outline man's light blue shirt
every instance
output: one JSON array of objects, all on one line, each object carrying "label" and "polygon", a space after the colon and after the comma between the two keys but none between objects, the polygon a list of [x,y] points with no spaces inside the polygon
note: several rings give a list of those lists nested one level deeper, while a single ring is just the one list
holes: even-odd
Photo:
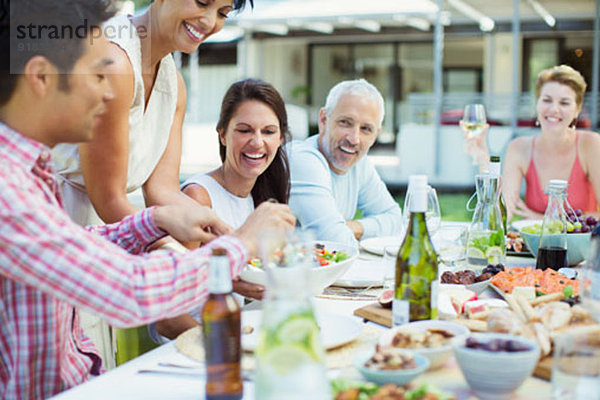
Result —
[{"label": "man's light blue shirt", "polygon": [[330,169],[326,159],[318,148],[318,135],[314,135],[303,141],[294,141],[287,146],[290,163],[291,183],[291,192],[289,205],[303,227],[314,231],[318,240],[330,240],[356,246],[357,242],[351,229],[346,225],[346,221],[352,219],[358,209],[362,210],[363,218],[358,220],[364,227],[363,238],[400,234],[402,223],[401,210],[388,191],[375,169],[366,156],[361,159],[343,175],[337,174]]}]

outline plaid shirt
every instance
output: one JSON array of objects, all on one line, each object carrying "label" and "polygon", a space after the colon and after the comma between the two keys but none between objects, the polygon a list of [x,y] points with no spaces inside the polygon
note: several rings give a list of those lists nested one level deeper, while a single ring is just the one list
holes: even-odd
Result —
[{"label": "plaid shirt", "polygon": [[212,248],[221,247],[228,251],[233,276],[238,276],[248,252],[238,239],[228,236],[222,237],[199,249],[180,255],[163,251],[143,254],[144,247],[165,234],[154,224],[152,208],[124,218],[120,223],[85,229],[74,223],[62,209],[55,179],[50,164],[50,150],[45,146],[23,136],[0,123],[0,399],[45,398],[83,382],[100,371],[100,359],[90,340],[83,334],[75,307],[93,312],[117,327],[141,325],[159,319],[184,313],[199,305],[208,295],[206,284],[208,261]]}]

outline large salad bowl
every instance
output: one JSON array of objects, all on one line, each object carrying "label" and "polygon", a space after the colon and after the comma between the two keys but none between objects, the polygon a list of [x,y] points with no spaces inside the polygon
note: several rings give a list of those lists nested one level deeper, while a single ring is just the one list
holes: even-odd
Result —
[{"label": "large salad bowl", "polygon": [[[337,242],[327,241],[314,241],[312,248],[321,244],[328,253],[339,252],[345,252],[348,257],[341,261],[330,261],[328,265],[320,265],[316,259],[314,265],[310,271],[310,290],[315,295],[321,294],[324,288],[332,284],[338,278],[346,272],[354,262],[358,256],[358,249],[354,247]],[[240,276],[242,280],[255,284],[266,285],[267,281],[267,276],[266,272],[263,268],[249,264],[244,267]]]}]

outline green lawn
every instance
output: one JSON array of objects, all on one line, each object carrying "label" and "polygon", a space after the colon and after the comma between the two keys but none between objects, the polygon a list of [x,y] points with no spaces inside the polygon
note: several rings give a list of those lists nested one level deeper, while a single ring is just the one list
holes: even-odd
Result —
[{"label": "green lawn", "polygon": [[[470,222],[472,218],[472,212],[468,212],[465,207],[472,193],[439,193],[438,198],[442,215],[442,220],[447,221],[459,221]],[[394,198],[402,208],[404,204],[404,194],[400,195],[395,195]],[[359,209],[355,215],[355,219],[361,218],[362,213]],[[473,200],[471,207],[475,206],[477,200]]]}]

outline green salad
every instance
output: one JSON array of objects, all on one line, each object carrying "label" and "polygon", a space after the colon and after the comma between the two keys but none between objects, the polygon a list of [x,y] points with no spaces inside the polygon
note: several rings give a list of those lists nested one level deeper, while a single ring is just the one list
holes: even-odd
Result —
[{"label": "green salad", "polygon": [[[424,384],[415,389],[408,389],[404,387],[391,384],[380,386],[374,383],[344,379],[336,379],[331,381],[333,396],[334,399],[345,399],[354,398],[358,400],[367,400],[391,398],[395,398],[398,394],[402,393],[405,400],[453,400],[457,398],[454,395],[446,393],[432,385]],[[358,396],[355,395],[358,390]]]}]

